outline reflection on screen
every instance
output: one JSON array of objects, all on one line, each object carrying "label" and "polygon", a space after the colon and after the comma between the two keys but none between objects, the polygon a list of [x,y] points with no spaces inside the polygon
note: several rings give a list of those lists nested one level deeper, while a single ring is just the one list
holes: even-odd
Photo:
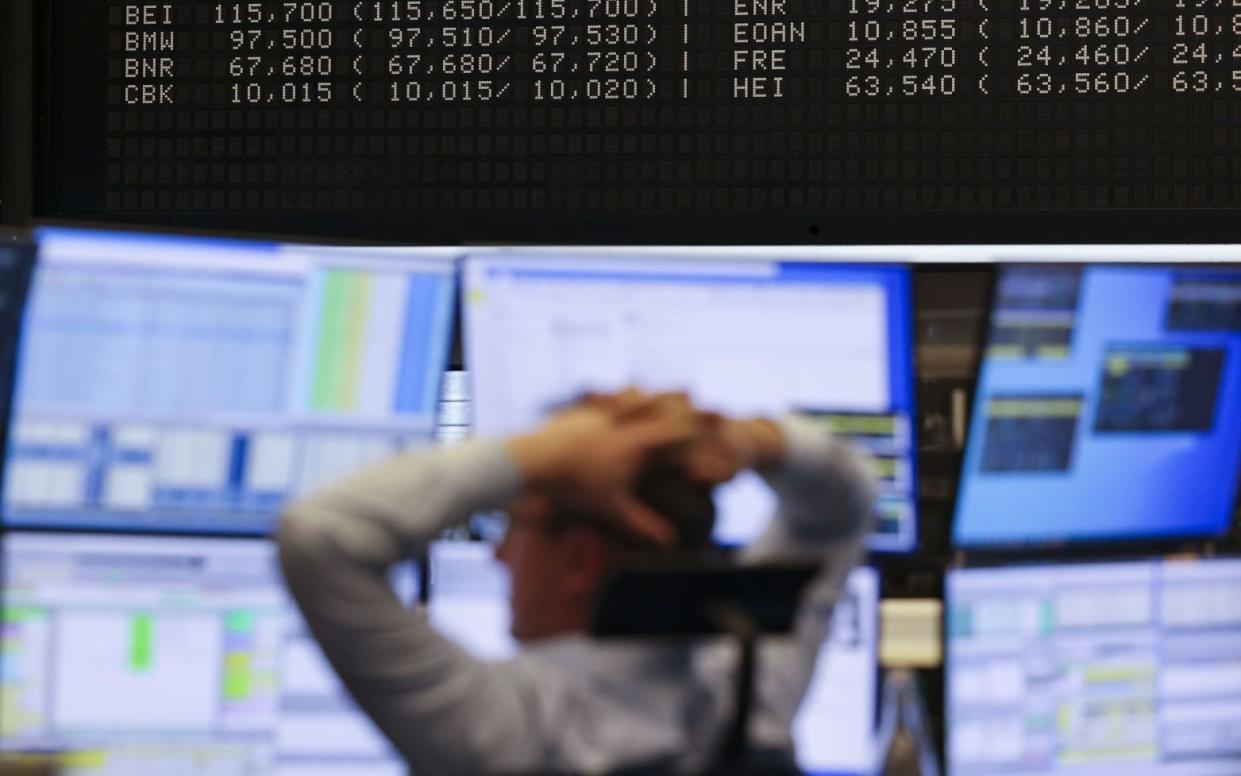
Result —
[{"label": "reflection on screen", "polygon": [[[551,408],[587,390],[612,390],[634,384],[649,389],[684,389],[704,405],[733,414],[804,412],[874,453],[883,468],[880,529],[872,538],[873,549],[911,550],[915,539],[909,275],[906,269],[891,266],[679,258],[619,260],[598,256],[576,260],[511,255],[467,260],[465,303],[467,361],[473,377],[475,422],[479,432],[492,435],[532,428]],[[770,491],[751,475],[721,490],[717,538],[726,543],[746,542],[761,531],[774,506]]]},{"label": "reflection on screen", "polygon": [[[877,675],[876,671],[879,583],[875,570],[863,567],[855,569],[835,610],[831,637],[824,645],[802,707],[794,721],[793,734],[800,767],[810,773],[869,773],[872,767]],[[508,573],[493,557],[493,548],[486,543],[442,541],[431,545],[430,620],[437,628],[480,658],[500,661],[516,654],[518,647],[509,632]]]},{"label": "reflection on screen", "polygon": [[975,546],[1213,535],[1224,532],[1232,518],[1241,453],[1241,270],[1147,265],[1148,266],[1011,266],[1001,269],[986,356],[979,378],[973,421],[965,457],[954,531],[957,546]]},{"label": "reflection on screen", "polygon": [[[266,541],[16,534],[5,538],[4,637],[0,652],[0,748],[68,752],[69,775],[126,776],[151,773],[202,776],[307,776],[330,773],[394,776],[405,773],[404,765],[377,730],[352,704],[285,594],[272,545]],[[413,576],[405,570],[403,595],[408,597]]]},{"label": "reflection on screen", "polygon": [[948,577],[947,758],[952,776],[1063,774],[1191,776],[1241,773],[1241,560],[1194,561],[1024,567],[954,571]]},{"label": "reflection on screen", "polygon": [[41,259],[26,320],[5,493],[5,516],[12,525],[264,532],[284,501],[362,465],[432,437],[441,374],[447,357],[454,283],[451,261],[412,253],[302,247],[200,239],[52,231],[40,240]]}]

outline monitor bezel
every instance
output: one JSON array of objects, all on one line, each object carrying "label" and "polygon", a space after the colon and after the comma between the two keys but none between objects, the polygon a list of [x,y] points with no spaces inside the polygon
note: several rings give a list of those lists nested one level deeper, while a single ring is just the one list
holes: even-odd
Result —
[{"label": "monitor bezel", "polygon": [[[7,320],[12,323],[11,337],[0,343],[0,374],[5,378],[0,395],[0,502],[3,496],[3,485],[8,475],[8,450],[14,411],[18,380],[19,358],[24,338],[30,297],[38,262],[37,246],[31,235],[23,231],[2,235],[4,244],[0,249],[12,248],[16,253],[21,264],[16,284],[13,289],[16,293],[14,299],[15,309],[5,311],[0,320]],[[0,539],[7,527],[0,519]]]}]

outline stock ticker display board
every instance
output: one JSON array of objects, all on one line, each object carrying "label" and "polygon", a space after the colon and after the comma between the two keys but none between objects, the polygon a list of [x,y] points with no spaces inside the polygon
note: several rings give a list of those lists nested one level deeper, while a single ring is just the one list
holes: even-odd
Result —
[{"label": "stock ticker display board", "polygon": [[423,225],[549,222],[573,213],[601,223],[735,217],[824,226],[871,214],[959,217],[966,213],[1227,211],[1241,206],[1241,0],[314,0],[136,3],[111,0],[60,0],[39,27],[50,48],[43,214],[128,220],[260,218],[282,224],[353,218]]}]

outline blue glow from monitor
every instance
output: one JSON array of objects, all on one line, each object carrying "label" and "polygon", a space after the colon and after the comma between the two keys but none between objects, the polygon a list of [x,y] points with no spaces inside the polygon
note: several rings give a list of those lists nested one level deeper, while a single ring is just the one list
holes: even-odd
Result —
[{"label": "blue glow from monitor", "polygon": [[958,547],[1029,545],[1090,541],[1148,540],[1217,535],[1226,531],[1233,516],[1241,458],[1241,272],[1231,268],[1015,266],[1000,270],[988,348],[980,373],[963,467],[953,537]]}]

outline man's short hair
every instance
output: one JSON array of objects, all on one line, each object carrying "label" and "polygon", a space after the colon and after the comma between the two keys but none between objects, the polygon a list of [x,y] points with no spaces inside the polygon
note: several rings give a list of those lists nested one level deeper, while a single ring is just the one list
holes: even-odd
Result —
[{"label": "man's short hair", "polygon": [[700,550],[711,546],[716,517],[716,511],[712,487],[690,482],[679,469],[664,467],[652,467],[640,477],[634,489],[638,497],[647,507],[669,520],[677,534],[676,548],[682,550]]}]

